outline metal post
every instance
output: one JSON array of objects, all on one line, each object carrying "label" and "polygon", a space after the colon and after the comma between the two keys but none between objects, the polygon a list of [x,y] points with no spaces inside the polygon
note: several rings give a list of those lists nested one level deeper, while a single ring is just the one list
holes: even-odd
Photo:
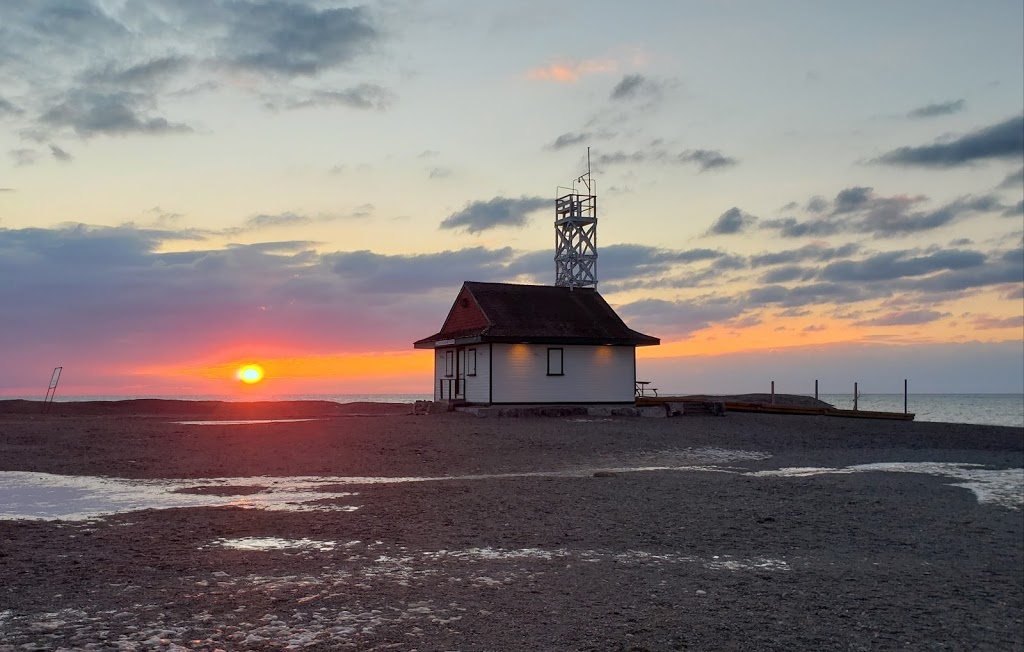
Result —
[{"label": "metal post", "polygon": [[771,404],[775,405],[775,381],[771,381]]},{"label": "metal post", "polygon": [[858,400],[859,396],[858,389],[858,384],[856,381],[854,384],[853,411],[858,411]]},{"label": "metal post", "polygon": [[818,384],[818,380],[816,378],[815,381],[815,399],[818,400],[819,398]]},{"label": "metal post", "polygon": [[52,402],[55,396],[56,390],[62,369],[62,365],[54,368],[43,404],[43,412],[46,412],[49,406]]},{"label": "metal post", "polygon": [[904,381],[904,413],[907,414],[908,412],[908,382],[906,378]]}]

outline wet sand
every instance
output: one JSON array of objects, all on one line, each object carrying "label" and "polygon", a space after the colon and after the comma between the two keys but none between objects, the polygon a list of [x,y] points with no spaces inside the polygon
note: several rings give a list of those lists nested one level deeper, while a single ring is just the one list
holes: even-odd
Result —
[{"label": "wet sand", "polygon": [[[0,401],[0,511],[46,492],[53,505],[84,495],[102,517],[85,520],[0,519],[0,650],[466,650],[1024,650],[1024,430],[1018,428],[735,413],[722,417],[576,419],[568,418],[477,419],[459,414],[409,416],[409,406],[346,406],[299,404],[217,406],[170,402],[124,405],[56,405],[50,415]],[[194,426],[180,421],[219,419],[314,419],[281,423]]]}]

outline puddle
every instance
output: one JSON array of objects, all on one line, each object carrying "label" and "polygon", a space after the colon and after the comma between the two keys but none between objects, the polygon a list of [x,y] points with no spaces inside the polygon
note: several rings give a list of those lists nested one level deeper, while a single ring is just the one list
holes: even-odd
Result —
[{"label": "puddle", "polygon": [[0,520],[58,520],[75,521],[88,520],[125,512],[153,509],[232,506],[253,509],[303,511],[355,511],[359,506],[316,503],[327,499],[339,499],[359,495],[348,491],[319,491],[319,483],[299,478],[227,478],[188,480],[135,480],[86,476],[66,476],[42,473],[20,472],[0,472]]},{"label": "puddle", "polygon": [[[121,650],[229,650],[252,649],[298,650],[314,646],[318,649],[437,649],[437,628],[462,621],[470,628],[495,626],[503,617],[485,608],[488,594],[508,589],[535,592],[581,563],[598,564],[611,577],[624,566],[664,567],[688,563],[724,573],[749,571],[790,572],[790,565],[782,558],[742,558],[725,555],[709,557],[631,550],[619,553],[605,550],[478,547],[446,550],[419,550],[355,541],[345,543],[270,537],[217,539],[205,548],[219,546],[252,551],[289,551],[333,556],[333,562],[306,572],[275,575],[254,574],[234,575],[220,570],[180,576],[173,601],[140,605],[138,596],[143,587],[130,581],[104,586],[105,603],[112,599],[123,605],[117,609],[100,609],[87,597],[73,608],[31,613],[0,609],[0,649],[40,649],[50,641],[64,649],[91,649],[101,640]],[[697,585],[713,590],[715,578],[704,576]],[[408,645],[381,644],[381,640],[404,640]],[[435,598],[440,591],[448,596],[444,601]],[[430,594],[435,599],[415,599]]]},{"label": "puddle", "polygon": [[312,421],[319,420],[312,418],[295,418],[291,419],[263,419],[241,420],[204,420],[176,421],[171,423],[183,425],[239,425],[258,424],[281,423],[290,423]]},{"label": "puddle", "polygon": [[[0,520],[34,519],[81,521],[127,512],[150,509],[233,506],[246,509],[351,512],[359,509],[359,505],[341,504],[338,500],[359,495],[346,489],[361,485],[547,477],[574,478],[663,471],[731,473],[757,477],[807,477],[825,474],[841,474],[876,471],[922,473],[955,480],[951,485],[972,491],[979,502],[1017,509],[1024,505],[1024,469],[989,469],[980,465],[930,462],[916,463],[873,463],[840,468],[798,467],[754,472],[716,464],[763,459],[769,456],[763,453],[722,449],[688,449],[646,454],[632,458],[635,465],[579,468],[559,471],[535,471],[515,473],[456,475],[450,476],[364,477],[322,476],[215,478],[184,480],[136,480],[83,476],[65,476],[42,473],[0,471]],[[681,464],[705,460],[711,464]],[[661,461],[660,465],[641,465],[648,462]]]},{"label": "puddle", "polygon": [[597,472],[618,473],[664,471],[731,471],[714,466],[682,465],[683,462],[722,462],[767,458],[763,453],[714,449],[689,448],[652,454],[634,462],[671,459],[672,465],[641,465],[497,474],[480,474],[449,476],[367,477],[318,476],[215,478],[185,480],[175,479],[138,480],[89,476],[67,476],[43,473],[0,471],[0,520],[89,520],[120,513],[150,509],[232,506],[253,509],[300,511],[356,511],[360,506],[336,504],[337,499],[357,495],[345,489],[358,485],[450,481],[467,481],[527,477],[591,477]]},{"label": "puddle", "polygon": [[67,476],[42,473],[0,471],[0,520],[89,520],[126,512],[153,509],[230,506],[251,509],[298,511],[356,511],[360,506],[333,504],[334,499],[359,495],[339,488],[359,485],[481,480],[529,477],[590,477],[599,472],[611,475],[618,473],[664,471],[729,471],[718,467],[706,466],[651,466],[574,469],[569,471],[417,477],[346,477],[324,476],[213,478],[190,480],[140,480],[83,476]]},{"label": "puddle", "polygon": [[[229,539],[222,538],[215,541],[210,545],[232,549],[254,551],[289,550],[312,551],[332,551],[339,545],[334,541],[311,540],[307,538],[297,539],[287,539],[276,537],[244,537]],[[359,544],[359,541],[353,541],[342,545],[348,547]]]},{"label": "puddle", "polygon": [[957,480],[951,486],[968,489],[974,493],[979,503],[993,504],[1014,509],[1018,509],[1024,506],[1024,469],[993,469],[977,464],[929,462],[899,462],[895,463],[871,463],[838,468],[818,467],[796,467],[747,473],[746,475],[761,477],[806,477],[828,474],[848,474],[866,472],[920,473]]}]

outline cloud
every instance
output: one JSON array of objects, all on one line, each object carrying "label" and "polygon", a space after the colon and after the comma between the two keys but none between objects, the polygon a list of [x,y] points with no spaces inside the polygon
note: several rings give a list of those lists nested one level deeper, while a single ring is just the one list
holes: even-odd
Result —
[{"label": "cloud", "polygon": [[[598,270],[600,280],[617,281],[637,277],[650,278],[670,272],[675,267],[695,263],[715,260],[724,256],[724,252],[701,248],[681,250],[667,249],[635,244],[614,244],[601,247],[599,251]],[[546,252],[549,257],[553,259],[553,254]]]},{"label": "cloud", "polygon": [[909,379],[911,412],[921,408],[914,403],[913,393],[1003,393],[1024,391],[1024,349],[1017,341],[925,344],[906,346],[878,343],[855,343],[821,344],[750,351],[730,354],[638,359],[638,376],[656,379],[663,395],[672,394],[766,392],[774,379],[777,391],[810,394],[814,392],[817,378],[822,393],[843,393],[849,396],[853,389],[853,380],[858,379],[861,390],[872,393],[902,393],[904,379]]},{"label": "cloud", "polygon": [[872,188],[866,187],[853,187],[842,190],[838,193],[833,203],[835,214],[846,213],[859,209],[864,206],[872,197]]},{"label": "cloud", "polygon": [[161,86],[174,77],[187,70],[192,60],[188,57],[177,55],[152,59],[124,67],[114,63],[108,62],[101,68],[86,72],[83,76],[84,81],[90,84],[103,84],[118,88],[129,87],[143,89],[152,89]]},{"label": "cloud", "polygon": [[1016,217],[1024,214],[1024,200],[1021,200],[1014,206],[1009,207],[1003,211],[1002,216],[1007,217]]},{"label": "cloud", "polygon": [[49,145],[51,152],[51,154],[55,160],[62,162],[69,162],[73,160],[73,156],[58,146],[53,144]]},{"label": "cloud", "polygon": [[154,135],[190,132],[191,128],[186,125],[170,123],[163,117],[145,115],[146,111],[141,105],[148,102],[147,96],[126,92],[102,92],[87,90],[80,90],[70,93],[40,116],[40,122],[48,126],[57,128],[68,127],[81,137],[90,137],[98,134],[113,135],[136,134],[149,134]]},{"label": "cloud", "polygon": [[902,147],[889,151],[872,162],[891,165],[944,168],[961,166],[994,159],[1003,159],[1020,160],[1024,155],[1024,114],[997,124],[974,131],[951,141],[916,147]]},{"label": "cloud", "polygon": [[813,196],[808,201],[806,205],[806,211],[814,213],[820,213],[826,211],[829,206],[828,200],[820,196]]},{"label": "cloud", "polygon": [[814,276],[814,272],[803,267],[795,265],[788,265],[775,268],[762,275],[761,279],[762,283],[775,284],[797,281],[806,281],[811,280]]},{"label": "cloud", "polygon": [[600,167],[608,167],[625,164],[642,164],[646,163],[667,164],[696,164],[701,172],[709,171],[733,166],[739,163],[737,159],[727,156],[716,150],[700,149],[688,149],[678,153],[673,153],[660,146],[658,140],[646,148],[631,151],[596,152],[592,157],[594,164]]},{"label": "cloud", "polygon": [[401,295],[411,295],[434,289],[443,289],[453,293],[466,279],[487,281],[504,279],[509,264],[515,261],[516,255],[512,248],[490,249],[481,247],[424,254],[400,255],[379,254],[369,251],[337,252],[324,255],[323,260],[332,273],[344,281],[346,285],[362,293],[377,293]]},{"label": "cloud", "polygon": [[811,283],[790,288],[780,285],[768,285],[748,291],[744,296],[744,303],[749,306],[779,305],[785,307],[802,307],[810,305],[851,303],[890,294],[892,292],[883,287],[874,288],[870,291],[857,285],[837,283]]},{"label": "cloud", "polygon": [[907,113],[907,117],[913,119],[927,118],[952,114],[963,111],[966,107],[966,103],[964,99],[959,99],[944,102],[928,104],[914,109]]},{"label": "cloud", "polygon": [[985,330],[1006,329],[1014,329],[1021,331],[1024,327],[1024,316],[1019,315],[1017,316],[1003,318],[988,316],[980,316],[971,320],[971,323],[974,328]]},{"label": "cloud", "polygon": [[[0,117],[13,115],[25,121],[20,134],[43,143],[65,128],[84,138],[103,135],[119,136],[188,133],[192,128],[159,110],[163,100],[221,88],[227,83],[274,108],[300,108],[308,106],[339,106],[368,110],[384,110],[394,102],[394,93],[376,84],[366,82],[339,89],[323,87],[322,75],[348,66],[371,52],[385,39],[367,7],[340,7],[330,3],[283,0],[154,0],[148,3],[94,2],[83,0],[48,0],[28,3],[8,3],[0,29],[0,57],[8,76],[20,82],[19,107],[0,97]],[[291,86],[297,78],[303,78],[308,87]]]},{"label": "cloud", "polygon": [[1003,181],[999,184],[998,188],[1007,188],[1017,190],[1024,190],[1024,166],[1015,172],[1011,173],[1005,177]]},{"label": "cloud", "polygon": [[0,117],[4,117],[6,115],[19,115],[24,112],[4,97],[0,96]]},{"label": "cloud", "polygon": [[429,171],[428,176],[429,178],[434,179],[449,178],[452,174],[452,170],[447,167],[434,167]]},{"label": "cloud", "polygon": [[783,264],[789,264],[806,261],[827,262],[833,259],[848,257],[858,252],[861,247],[856,243],[850,243],[837,247],[830,247],[818,244],[810,244],[800,248],[751,256],[750,263],[754,268],[758,267]]},{"label": "cloud", "polygon": [[38,160],[39,154],[36,150],[23,148],[11,150],[10,149],[9,154],[13,160],[16,167],[26,167],[35,164]]},{"label": "cloud", "polygon": [[908,257],[909,251],[900,251],[880,253],[859,261],[844,260],[831,263],[825,267],[820,276],[824,281],[844,281],[867,282],[890,280],[907,277],[923,276],[946,270],[958,270],[981,266],[986,263],[986,255],[975,251],[950,250],[938,252],[924,256]]},{"label": "cloud", "polygon": [[642,98],[656,98],[661,95],[665,87],[664,83],[655,81],[640,74],[631,74],[623,76],[610,93],[609,99],[613,101],[627,101]]},{"label": "cloud", "polygon": [[1006,208],[995,195],[963,196],[933,210],[917,210],[917,206],[926,202],[928,198],[901,196],[881,197],[874,194],[873,189],[865,187],[852,187],[839,192],[833,202],[833,211],[825,215],[817,215],[807,220],[801,221],[791,217],[761,221],[760,228],[778,230],[783,237],[818,237],[846,233],[858,233],[869,234],[877,238],[893,237],[935,229],[977,214],[1003,212]]},{"label": "cloud", "polygon": [[892,312],[876,318],[854,322],[854,326],[902,326],[923,324],[933,322],[950,315],[947,313],[943,313],[931,310],[911,310],[907,311]]},{"label": "cloud", "polygon": [[681,153],[677,157],[680,163],[696,163],[700,169],[701,172],[734,166],[739,163],[737,159],[727,156],[716,150],[695,149],[697,150],[687,150]]},{"label": "cloud", "polygon": [[270,228],[282,226],[296,226],[309,224],[313,221],[310,217],[290,212],[276,214],[263,214],[255,215],[247,219],[245,223],[246,227],[254,229],[261,228]]},{"label": "cloud", "polygon": [[738,318],[744,311],[744,307],[730,298],[706,296],[693,300],[667,301],[659,299],[647,299],[631,302],[619,307],[619,312],[632,327],[658,333],[662,336],[684,337],[717,323],[729,321]]},{"label": "cloud", "polygon": [[526,79],[532,80],[551,81],[562,83],[574,83],[584,76],[614,72],[617,68],[615,61],[599,59],[588,60],[571,62],[555,62],[543,67],[531,69],[525,75]]},{"label": "cloud", "polygon": [[707,235],[722,235],[739,233],[751,226],[757,221],[756,217],[743,212],[738,207],[733,207],[721,214],[707,232]]},{"label": "cloud", "polygon": [[629,99],[636,96],[647,81],[643,75],[637,74],[624,75],[616,85],[610,94],[610,99],[615,100]]},{"label": "cloud", "polygon": [[547,148],[556,151],[579,144],[587,141],[595,135],[590,132],[568,132],[558,136]]},{"label": "cloud", "polygon": [[205,15],[213,14],[217,19],[210,27],[224,32],[217,44],[219,56],[232,65],[255,72],[288,76],[311,76],[349,62],[367,52],[382,37],[372,23],[368,10],[362,7],[342,7],[324,8],[279,0],[263,0],[257,3],[245,3],[216,0],[208,11],[197,11],[192,17],[193,26]]},{"label": "cloud", "polygon": [[397,96],[391,91],[379,85],[367,83],[363,83],[356,86],[341,90],[319,90],[297,95],[293,92],[287,96],[276,98],[265,98],[264,105],[273,110],[291,110],[315,107],[326,107],[339,106],[364,110],[372,110],[383,111],[391,107]]},{"label": "cloud", "polygon": [[464,229],[470,233],[479,233],[493,228],[510,226],[519,227],[525,226],[529,220],[529,214],[546,207],[553,208],[552,200],[539,197],[522,196],[517,198],[496,197],[490,200],[470,202],[465,208],[450,215],[441,222],[440,229]]}]

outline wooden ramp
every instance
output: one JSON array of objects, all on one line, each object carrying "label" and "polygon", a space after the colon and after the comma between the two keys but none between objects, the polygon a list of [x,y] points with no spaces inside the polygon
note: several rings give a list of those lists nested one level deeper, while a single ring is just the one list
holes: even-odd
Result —
[{"label": "wooden ramp", "polygon": [[721,403],[727,411],[798,415],[814,415],[853,418],[880,419],[911,421],[915,419],[915,413],[904,413],[841,409],[832,407],[759,403],[716,399],[708,396],[679,396],[675,397],[641,397],[636,399],[636,406],[659,406],[674,403],[683,404],[683,413],[708,413],[706,406],[712,403]]}]

